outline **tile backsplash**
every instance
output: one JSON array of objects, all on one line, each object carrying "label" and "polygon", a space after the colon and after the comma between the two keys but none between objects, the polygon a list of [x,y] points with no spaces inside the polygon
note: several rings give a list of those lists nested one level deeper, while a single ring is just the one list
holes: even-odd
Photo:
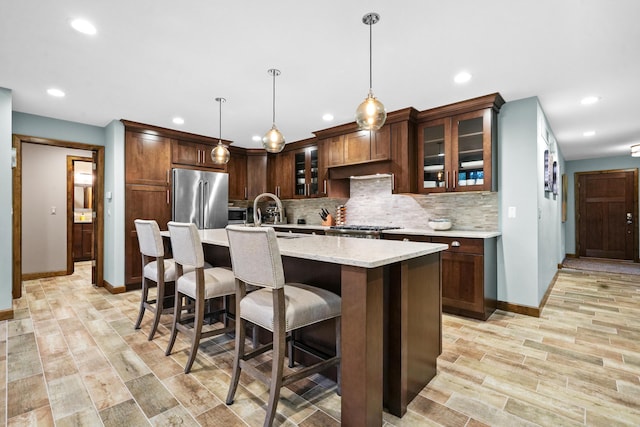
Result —
[{"label": "tile backsplash", "polygon": [[428,228],[427,222],[431,218],[449,218],[453,224],[453,230],[498,231],[498,193],[485,191],[453,193],[427,194],[392,194],[392,184],[391,177],[386,175],[363,178],[352,178],[350,184],[350,199],[330,198],[290,199],[282,201],[288,222],[294,224],[303,218],[307,224],[318,225],[322,222],[319,213],[323,207],[335,215],[336,208],[340,205],[346,205],[347,224],[357,224],[395,226],[406,228]]}]

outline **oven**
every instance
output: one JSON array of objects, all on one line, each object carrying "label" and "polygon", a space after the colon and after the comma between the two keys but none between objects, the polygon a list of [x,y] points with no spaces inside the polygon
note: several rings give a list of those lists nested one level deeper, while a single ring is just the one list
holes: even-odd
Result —
[{"label": "oven", "polygon": [[388,226],[378,226],[356,225],[338,225],[336,226],[331,226],[329,229],[325,230],[325,235],[329,236],[348,237],[358,238],[377,239],[381,239],[381,233],[383,230],[398,229],[402,227]]}]

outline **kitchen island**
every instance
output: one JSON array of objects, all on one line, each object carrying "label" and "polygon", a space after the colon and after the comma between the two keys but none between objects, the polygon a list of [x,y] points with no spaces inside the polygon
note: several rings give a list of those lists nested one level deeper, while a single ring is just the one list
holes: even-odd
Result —
[{"label": "kitchen island", "polygon": [[[278,233],[278,242],[284,265],[286,280],[303,282],[329,289],[342,296],[341,424],[345,426],[381,426],[383,406],[392,414],[402,417],[408,404],[436,374],[436,360],[441,351],[441,313],[440,252],[447,249],[447,245],[426,243],[376,240]],[[215,265],[228,265],[228,241],[225,229],[200,230],[207,260]]]}]

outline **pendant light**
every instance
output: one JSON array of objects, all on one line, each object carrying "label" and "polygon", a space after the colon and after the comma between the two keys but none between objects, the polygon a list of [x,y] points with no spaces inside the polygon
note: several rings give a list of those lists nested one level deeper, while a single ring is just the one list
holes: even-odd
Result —
[{"label": "pendant light", "polygon": [[387,114],[383,104],[373,95],[372,84],[372,25],[378,22],[380,18],[379,14],[371,12],[363,16],[362,21],[364,24],[369,26],[370,38],[370,44],[369,85],[369,92],[367,98],[357,107],[355,118],[359,129],[374,131],[380,129],[385,123]]},{"label": "pendant light", "polygon": [[211,155],[212,161],[216,164],[223,165],[229,162],[230,157],[230,153],[226,146],[222,142],[222,137],[221,139],[222,131],[222,121],[221,117],[222,103],[226,102],[225,98],[218,97],[214,99],[219,103],[219,126],[220,124],[219,133],[219,141],[216,147],[212,148]]},{"label": "pendant light", "polygon": [[283,135],[277,128],[275,122],[275,80],[276,76],[280,75],[280,70],[276,69],[269,69],[267,73],[273,77],[273,121],[272,128],[263,136],[262,140],[263,146],[267,152],[272,153],[277,153],[281,152],[284,148],[285,144],[285,140]]}]

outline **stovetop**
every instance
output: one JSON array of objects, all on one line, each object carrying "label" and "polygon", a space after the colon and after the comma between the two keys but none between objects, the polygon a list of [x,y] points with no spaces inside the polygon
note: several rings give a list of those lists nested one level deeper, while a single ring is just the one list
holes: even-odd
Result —
[{"label": "stovetop", "polygon": [[397,226],[383,226],[361,225],[336,225],[330,227],[330,229],[341,230],[369,231],[380,231],[384,230],[397,229],[402,228]]}]

